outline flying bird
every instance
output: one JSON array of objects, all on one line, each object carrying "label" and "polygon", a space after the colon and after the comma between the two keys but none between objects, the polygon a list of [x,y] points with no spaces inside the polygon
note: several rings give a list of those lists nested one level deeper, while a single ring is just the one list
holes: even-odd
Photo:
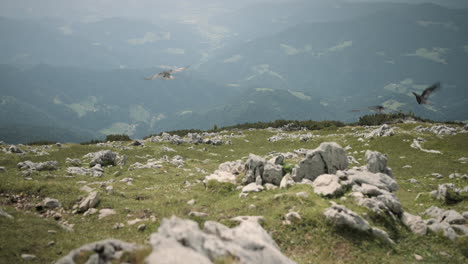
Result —
[{"label": "flying bird", "polygon": [[189,68],[189,66],[185,66],[187,67],[183,67],[172,69],[155,74],[147,78],[143,78],[146,80],[151,80],[156,79],[160,77],[165,80],[171,80],[175,78],[172,74],[174,73],[183,71]]},{"label": "flying bird", "polygon": [[363,109],[352,110],[349,112],[356,112],[367,111],[369,110],[374,111],[380,113],[381,113],[385,110],[387,109],[383,106],[379,105],[375,106],[371,106]]},{"label": "flying bird", "polygon": [[421,95],[416,94],[418,93],[412,92],[415,96],[418,103],[419,104],[428,104],[428,97],[431,96],[429,95],[435,91],[440,89],[440,82],[438,82],[425,89]]}]

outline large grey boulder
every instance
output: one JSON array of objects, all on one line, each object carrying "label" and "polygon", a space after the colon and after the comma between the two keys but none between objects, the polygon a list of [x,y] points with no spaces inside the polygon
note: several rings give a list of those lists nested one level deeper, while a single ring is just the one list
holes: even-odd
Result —
[{"label": "large grey boulder", "polygon": [[295,181],[298,182],[302,181],[303,178],[308,179],[312,181],[320,175],[325,174],[333,174],[337,171],[346,169],[348,165],[348,159],[345,150],[335,142],[324,142],[317,148],[308,152],[307,153],[305,158],[293,169],[292,176]]},{"label": "large grey boulder", "polygon": [[274,264],[289,263],[296,263],[283,255],[274,241],[262,227],[256,221],[242,221],[239,226],[233,228],[229,228],[219,223],[211,221],[205,222],[203,230],[201,230],[195,221],[181,219],[174,216],[169,219],[163,219],[157,233],[153,233],[150,238],[150,243],[154,250],[146,260],[147,264],[158,263],[210,263],[224,258],[233,257],[240,263],[270,263]]},{"label": "large grey boulder", "polygon": [[265,159],[259,156],[252,154],[250,154],[248,159],[245,164],[245,169],[246,173],[244,178],[243,179],[242,183],[245,185],[256,181],[256,180],[259,176],[261,178],[263,174],[264,168],[266,162]]},{"label": "large grey boulder", "polygon": [[90,167],[94,167],[97,163],[103,166],[114,165],[116,165],[117,159],[117,153],[115,153],[110,150],[103,150],[98,152],[90,153],[86,154],[83,158],[91,158],[90,164],[89,162]]},{"label": "large grey boulder", "polygon": [[342,193],[343,189],[342,185],[340,183],[338,176],[330,174],[324,174],[319,176],[313,181],[312,186],[314,188],[314,192],[317,194],[327,197],[333,197],[338,195]]},{"label": "large grey boulder", "polygon": [[277,165],[273,163],[267,162],[265,166],[264,165],[264,169],[262,177],[263,183],[270,183],[279,186],[283,177],[283,170],[281,165]]},{"label": "large grey boulder", "polygon": [[391,173],[391,169],[390,171],[388,167],[387,169],[387,156],[380,153],[381,152],[367,150],[365,154],[365,156],[367,163],[367,167],[368,171],[375,173],[384,173],[392,177]]},{"label": "large grey boulder", "polygon": [[[84,255],[89,255],[89,257],[85,262],[89,264],[114,263],[112,261],[119,260],[123,252],[131,252],[137,250],[141,247],[131,243],[124,242],[119,240],[111,239],[108,239],[84,245],[78,248],[73,250],[67,255],[58,260],[55,264],[76,264],[75,259]],[[120,264],[120,261],[116,262]]]},{"label": "large grey boulder", "polygon": [[44,171],[49,170],[49,171],[53,170],[57,170],[59,165],[57,161],[50,161],[35,163],[31,161],[27,160],[29,161],[19,162],[17,165],[17,166],[20,170],[29,169],[29,170]]}]

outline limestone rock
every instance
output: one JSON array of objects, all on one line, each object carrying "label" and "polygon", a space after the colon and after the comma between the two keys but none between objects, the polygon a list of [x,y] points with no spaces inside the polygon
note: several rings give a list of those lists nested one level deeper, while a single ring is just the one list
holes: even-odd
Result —
[{"label": "limestone rock", "polygon": [[86,154],[83,158],[91,158],[90,164],[89,162],[90,167],[94,167],[97,163],[103,166],[114,165],[118,165],[116,164],[117,160],[117,153],[115,153],[110,150],[103,150],[98,152],[90,153]]},{"label": "limestone rock", "polygon": [[14,217],[9,214],[2,209],[0,207],[0,216],[5,217],[9,219],[14,219]]},{"label": "limestone rock", "polygon": [[242,221],[238,227],[230,228],[216,222],[210,221],[205,222],[203,230],[200,230],[196,222],[189,220],[184,220],[173,216],[171,219],[163,219],[157,233],[152,234],[150,238],[150,243],[153,247],[153,251],[145,261],[150,264],[155,263],[211,263],[215,260],[230,256],[238,259],[239,263],[269,263],[273,264],[288,263],[295,263],[280,253],[277,245],[260,225],[254,221]]},{"label": "limestone rock", "polygon": [[263,190],[265,188],[261,185],[259,185],[254,182],[243,187],[242,190],[243,193],[254,192],[259,192]]},{"label": "limestone rock", "polygon": [[[85,245],[73,250],[67,255],[58,260],[55,264],[75,264],[74,260],[79,256],[88,255],[90,256],[87,261],[83,261],[83,263],[109,263],[119,259],[123,252],[131,252],[141,248],[135,244],[124,242],[119,240],[111,239],[108,239],[96,242]],[[87,253],[91,252],[92,254]]]},{"label": "limestone rock", "polygon": [[317,148],[308,152],[307,152],[306,156],[293,170],[292,176],[295,181],[298,182],[305,178],[314,181],[319,175],[326,174],[333,174],[337,171],[346,169],[348,165],[348,159],[346,153],[343,148],[334,142],[324,142]]},{"label": "limestone rock", "polygon": [[57,170],[59,165],[57,161],[50,161],[35,163],[28,160],[29,161],[19,162],[17,165],[17,167],[21,170],[27,169],[31,170],[42,171],[50,170],[49,171],[53,170]]},{"label": "limestone rock", "polygon": [[94,208],[99,202],[99,196],[97,191],[92,191],[94,192],[89,193],[89,195],[84,199],[80,203],[78,207],[78,212],[84,212],[90,208]]},{"label": "limestone rock", "polygon": [[270,183],[279,186],[283,177],[283,173],[282,166],[271,163],[268,162],[264,167],[263,176],[262,175],[263,183]]},{"label": "limestone rock", "polygon": [[373,173],[366,170],[367,169],[359,168],[357,169],[352,169],[348,170],[348,178],[352,183],[361,185],[364,183],[375,186],[381,189],[393,192],[398,190],[398,185],[396,181],[392,178],[386,174],[382,173]]},{"label": "limestone rock", "polygon": [[116,214],[115,210],[106,208],[102,209],[100,209],[99,212],[98,219],[102,219],[111,215],[112,215]]},{"label": "limestone rock", "polygon": [[256,180],[258,176],[262,177],[266,161],[263,158],[253,154],[250,154],[248,159],[245,164],[245,169],[246,173],[244,178],[243,180],[243,184],[248,184],[256,181]]},{"label": "limestone rock", "polygon": [[427,232],[427,226],[420,216],[413,215],[405,211],[402,215],[401,220],[403,224],[407,227],[414,233],[421,236],[425,235]]},{"label": "limestone rock", "polygon": [[207,181],[214,180],[220,182],[225,182],[234,183],[235,185],[237,176],[236,175],[226,171],[216,170],[214,173],[205,177],[204,182],[209,182]]},{"label": "limestone rock", "polygon": [[376,129],[365,135],[365,138],[380,137],[384,137],[391,136],[395,134],[394,129],[389,126],[390,125],[385,124],[380,127]]},{"label": "limestone rock", "polygon": [[354,212],[350,210],[345,207],[332,202],[332,206],[325,211],[324,214],[327,220],[337,226],[344,226],[363,232],[367,232],[371,233],[375,236],[384,241],[390,244],[394,244],[395,243],[391,240],[386,232],[377,228],[371,227],[369,223],[364,219]]},{"label": "limestone rock", "polygon": [[314,180],[312,185],[315,193],[326,197],[333,197],[339,195],[342,191],[343,189],[341,184],[340,184],[338,176],[330,174],[324,174],[319,176]]},{"label": "limestone rock", "polygon": [[295,182],[292,177],[289,173],[284,176],[283,177],[280,183],[280,189],[288,188],[289,187],[295,184]]},{"label": "limestone rock", "polygon": [[390,171],[387,167],[387,156],[380,153],[381,152],[367,150],[365,154],[365,156],[367,163],[367,170],[373,173],[384,173],[390,176],[392,176]]},{"label": "limestone rock", "polygon": [[48,209],[53,209],[61,207],[61,203],[56,199],[48,198],[48,197],[44,199],[43,204],[44,202],[44,207]]}]

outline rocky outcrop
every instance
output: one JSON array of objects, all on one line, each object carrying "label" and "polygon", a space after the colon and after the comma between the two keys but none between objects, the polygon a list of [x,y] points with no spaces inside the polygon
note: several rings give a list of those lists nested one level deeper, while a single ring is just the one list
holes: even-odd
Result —
[{"label": "rocky outcrop", "polygon": [[394,135],[395,133],[393,128],[386,124],[385,124],[380,127],[372,131],[364,136],[366,138],[381,137],[385,137]]},{"label": "rocky outcrop", "polygon": [[59,165],[57,161],[50,161],[35,163],[31,161],[27,160],[29,161],[19,162],[17,165],[17,166],[20,170],[24,170],[26,169],[40,171],[53,170],[57,170]]},{"label": "rocky outcrop", "polygon": [[444,125],[434,125],[436,126],[428,127],[419,126],[414,129],[414,130],[418,132],[428,132],[433,133],[440,136],[441,135],[453,135],[457,134],[458,130],[457,128]]},{"label": "rocky outcrop", "polygon": [[244,171],[244,164],[239,160],[236,161],[230,162],[226,162],[219,165],[217,170],[213,173],[212,174],[205,177],[204,182],[208,182],[210,180],[215,180],[219,182],[227,182],[234,183],[235,185],[238,175]]},{"label": "rocky outcrop", "polygon": [[78,213],[81,213],[86,211],[90,208],[94,208],[99,202],[99,197],[98,192],[94,191],[90,193],[89,194],[89,195],[81,201],[79,203],[76,207]]},{"label": "rocky outcrop", "polygon": [[97,165],[91,168],[73,167],[69,167],[68,166],[67,171],[69,174],[86,175],[94,177],[98,177],[102,176],[104,172],[102,168],[98,163]]},{"label": "rocky outcrop", "polygon": [[91,159],[89,166],[92,167],[96,165],[96,164],[100,164],[101,166],[116,165],[117,165],[117,153],[115,153],[110,150],[103,150],[98,152],[90,153],[87,154],[82,158],[87,159]]},{"label": "rocky outcrop", "polygon": [[463,196],[467,196],[468,190],[468,188],[460,189],[456,187],[453,183],[447,183],[443,184],[439,184],[437,190],[431,191],[431,195],[435,198],[439,200],[443,200],[447,204],[459,202],[463,200]]},{"label": "rocky outcrop", "polygon": [[411,145],[409,146],[415,149],[417,149],[424,152],[428,153],[439,154],[443,154],[440,151],[436,150],[432,150],[424,149],[420,144],[418,139],[414,139]]},{"label": "rocky outcrop", "polygon": [[25,152],[22,149],[15,145],[10,145],[7,149],[8,152],[10,153],[21,154]]},{"label": "rocky outcrop", "polygon": [[76,264],[75,260],[80,257],[84,256],[89,255],[88,259],[79,263],[110,263],[116,261],[116,263],[120,263],[119,259],[121,258],[124,252],[131,252],[143,247],[134,244],[125,242],[119,240],[111,239],[107,239],[101,241],[92,243],[85,245],[73,250],[67,255],[57,261],[56,264]]},{"label": "rocky outcrop", "polygon": [[294,167],[292,174],[293,179],[297,182],[301,182],[304,178],[312,181],[320,175],[325,174],[334,174],[338,170],[343,170],[347,168],[348,164],[348,159],[346,153],[343,148],[336,143],[332,142],[324,142],[317,148],[308,152],[307,153],[305,158],[299,164]]},{"label": "rocky outcrop", "polygon": [[389,244],[394,244],[393,240],[391,240],[386,232],[380,229],[373,227],[364,219],[354,212],[345,207],[332,202],[332,206],[325,211],[324,214],[327,220],[333,224],[340,227],[344,226],[358,231],[370,233]]},{"label": "rocky outcrop", "polygon": [[407,227],[414,233],[422,236],[426,234],[427,232],[427,226],[424,220],[419,216],[413,215],[405,211],[402,215],[401,220],[403,224]]},{"label": "rocky outcrop", "polygon": [[155,263],[170,263],[174,264],[183,263],[210,263],[225,258],[233,258],[237,259],[239,263],[279,264],[286,263],[295,263],[282,254],[274,241],[262,227],[256,221],[241,221],[240,225],[234,228],[230,228],[214,221],[206,221],[202,230],[195,221],[181,219],[174,216],[169,219],[163,219],[157,233],[152,234],[150,238],[150,243],[153,248],[152,253],[147,257],[146,262],[150,264]]},{"label": "rocky outcrop", "polygon": [[248,159],[245,164],[245,169],[246,173],[244,178],[242,182],[244,185],[254,182],[256,182],[258,178],[261,181],[264,169],[265,163],[266,163],[265,159],[259,156],[252,154],[250,154]]}]

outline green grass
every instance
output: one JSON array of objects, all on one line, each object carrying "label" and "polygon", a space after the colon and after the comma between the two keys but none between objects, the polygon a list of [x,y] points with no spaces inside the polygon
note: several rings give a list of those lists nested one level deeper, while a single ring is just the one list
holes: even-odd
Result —
[{"label": "green grass", "polygon": [[[40,218],[34,209],[16,211],[11,203],[4,197],[0,197],[0,207],[15,217],[14,221],[0,217],[0,260],[5,263],[21,263],[20,254],[25,253],[36,254],[39,263],[49,263],[65,255],[71,250],[84,244],[107,238],[115,238],[144,245],[151,233],[156,232],[162,219],[174,215],[195,220],[200,223],[209,220],[218,221],[229,226],[237,225],[230,218],[240,215],[262,215],[267,220],[263,225],[280,247],[283,253],[299,263],[415,263],[414,254],[422,255],[426,263],[466,263],[467,238],[453,242],[436,234],[419,237],[412,234],[402,225],[385,216],[378,216],[357,205],[350,199],[325,199],[315,195],[310,186],[297,185],[285,190],[267,191],[239,198],[240,191],[230,184],[210,183],[205,186],[195,182],[203,179],[205,174],[197,172],[196,167],[211,173],[223,162],[243,159],[251,153],[264,156],[273,151],[288,152],[300,148],[313,149],[323,142],[336,142],[343,147],[348,145],[353,148],[347,152],[364,165],[364,151],[368,149],[388,154],[388,163],[400,187],[396,193],[406,211],[419,215],[432,205],[461,212],[468,210],[467,200],[449,206],[433,199],[428,193],[442,183],[451,182],[462,188],[467,183],[457,179],[449,179],[448,175],[453,172],[468,173],[468,164],[461,164],[457,159],[468,156],[468,134],[439,137],[429,133],[417,134],[411,130],[419,124],[399,124],[397,134],[391,137],[375,138],[362,143],[350,134],[353,130],[362,132],[365,128],[345,127],[311,131],[317,136],[306,142],[290,139],[268,142],[268,138],[276,133],[265,130],[243,131],[246,137],[232,138],[232,145],[213,146],[201,144],[190,150],[191,144],[173,145],[169,143],[145,143],[145,147],[124,148],[130,142],[123,142],[117,147],[99,147],[95,145],[66,144],[62,147],[52,145],[48,156],[20,155],[0,153],[0,166],[6,166],[7,173],[0,174],[0,192],[11,194],[24,193],[34,205],[46,197],[58,198],[67,212],[62,213],[64,219],[75,225],[74,232],[67,232],[52,219]],[[323,211],[330,206],[330,200],[342,204],[362,215],[372,224],[387,231],[397,244],[392,248],[367,234],[334,227],[325,221]],[[67,177],[65,158],[81,158],[84,154],[102,149],[110,149],[128,157],[126,166],[106,167],[104,176],[97,178],[86,176]],[[87,194],[79,190],[82,185],[78,181],[101,182],[113,180],[114,192],[110,194],[96,184],[101,200],[97,208],[113,208],[118,213],[98,221],[97,215],[87,216],[70,214],[71,208],[78,198]],[[24,160],[40,161],[57,160],[61,167],[58,171],[33,173],[31,181],[24,180],[15,165]],[[186,163],[183,170],[165,162],[162,169],[147,169],[129,170],[129,165],[137,162],[146,163],[146,155],[158,159],[165,155],[171,157],[181,155]],[[146,220],[147,229],[142,232],[137,231],[137,225],[129,226],[126,222],[149,212],[156,217],[154,221]],[[423,148],[440,150],[444,155],[426,153],[410,148],[411,141],[417,137],[426,138]],[[282,224],[283,217],[291,208],[299,213],[304,220],[288,226]],[[127,256],[136,263],[141,263],[148,251],[143,251],[133,256]],[[209,213],[208,218],[187,217],[191,210]],[[132,186],[119,181],[127,177],[135,178]],[[302,191],[309,192],[309,198],[299,198],[294,194]],[[218,259],[217,263],[236,263],[233,258]],[[446,177],[438,180],[429,175],[434,172],[441,173]],[[298,160],[286,160],[284,166],[287,171],[290,164],[296,164]],[[113,226],[119,222],[127,224],[123,228],[114,231]],[[164,145],[175,149],[177,153],[161,151]],[[407,181],[413,177],[420,182],[414,185]],[[192,207],[186,203],[191,199],[197,200]],[[446,252],[453,257],[442,256],[439,252]],[[57,234],[48,234],[49,229],[56,230]],[[280,193],[287,194],[279,198],[273,197]],[[418,200],[414,201],[418,193],[423,193]],[[53,246],[46,245],[52,240],[56,242]],[[190,187],[185,186],[184,181],[192,183]],[[410,169],[401,168],[405,165],[412,165]],[[248,208],[253,203],[256,209]],[[288,133],[306,133],[310,131]]]}]

